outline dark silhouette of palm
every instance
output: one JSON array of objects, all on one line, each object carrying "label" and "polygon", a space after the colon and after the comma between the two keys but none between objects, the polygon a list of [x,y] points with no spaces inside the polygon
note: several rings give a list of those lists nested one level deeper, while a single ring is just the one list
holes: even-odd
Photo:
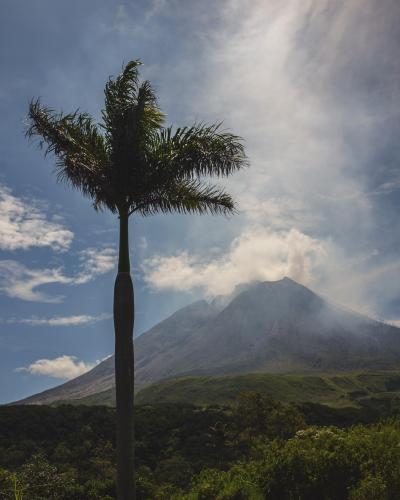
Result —
[{"label": "dark silhouette of palm", "polygon": [[102,124],[97,124],[88,114],[77,111],[70,114],[56,113],[36,100],[31,102],[28,115],[30,123],[27,133],[27,137],[38,136],[46,154],[55,153],[57,178],[69,184],[91,199],[96,210],[107,209],[119,216],[120,232],[118,269],[114,292],[115,360],[117,423],[117,491],[119,500],[135,499],[134,480],[133,387],[133,342],[132,338],[134,314],[133,289],[130,272],[128,229],[128,219],[133,214],[145,216],[158,213],[193,213],[230,214],[236,210],[232,197],[222,189],[204,182],[203,176],[227,176],[247,164],[241,139],[233,134],[221,130],[218,124],[209,126],[201,124],[181,128],[163,127],[164,116],[158,107],[153,89],[148,81],[139,82],[138,66],[142,63],[136,60],[128,63],[116,78],[110,78],[105,87],[105,107],[102,113]]}]

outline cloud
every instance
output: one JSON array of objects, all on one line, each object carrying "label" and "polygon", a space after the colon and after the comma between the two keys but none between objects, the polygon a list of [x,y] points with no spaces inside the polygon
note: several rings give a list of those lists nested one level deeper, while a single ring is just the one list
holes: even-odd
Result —
[{"label": "cloud", "polygon": [[29,318],[12,318],[5,321],[7,323],[12,323],[25,324],[33,326],[80,326],[85,325],[92,324],[111,318],[112,316],[111,314],[103,313],[96,316],[88,315],[77,315],[60,317],[44,318],[33,317]]},{"label": "cloud", "polygon": [[396,327],[400,328],[400,319],[390,319],[386,321],[386,323]]},{"label": "cloud", "polygon": [[61,301],[63,297],[59,296],[53,296],[36,289],[39,287],[50,284],[72,284],[74,279],[64,275],[62,268],[46,269],[31,269],[18,262],[11,260],[4,260],[0,262],[0,291],[12,298],[17,298],[28,301],[34,301],[52,303],[57,303]]},{"label": "cloud", "polygon": [[379,253],[374,252],[359,254],[349,257],[338,247],[331,246],[330,251],[325,261],[318,280],[318,289],[329,297],[357,311],[379,320],[396,316],[398,310],[388,311],[384,306],[390,298],[397,298],[400,293],[400,284],[398,278],[400,270],[400,258],[388,258],[382,262]]},{"label": "cloud", "polygon": [[75,356],[64,355],[53,359],[40,359],[25,367],[18,368],[14,371],[21,372],[27,372],[34,375],[43,375],[56,378],[69,380],[79,376],[88,371],[98,364],[100,361],[93,363],[87,363],[83,361],[78,361]]},{"label": "cloud", "polygon": [[52,220],[48,219],[43,210],[39,205],[38,201],[33,199],[24,199],[14,196],[8,188],[0,184],[0,250],[6,250],[27,249],[33,247],[49,247],[56,251],[64,251],[69,248],[73,238],[73,233],[60,224],[58,217],[54,216]]},{"label": "cloud", "polygon": [[58,303],[64,299],[59,295],[51,295],[42,291],[37,289],[44,285],[55,284],[76,285],[88,283],[100,275],[108,272],[114,268],[116,260],[116,251],[112,248],[102,248],[100,249],[90,248],[79,253],[80,265],[80,270],[75,275],[67,276],[62,268],[31,269],[20,263],[13,260],[6,260],[0,261],[0,291],[13,298],[18,298],[23,300],[53,303]]},{"label": "cloud", "polygon": [[[184,61],[170,73],[163,65],[163,78],[178,83],[165,91],[169,117],[181,105],[182,118],[208,122],[224,120],[224,126],[243,136],[251,167],[223,182],[238,200],[241,215],[226,222],[192,219],[187,227],[187,251],[170,257],[156,256],[147,262],[146,279],[154,288],[191,289],[196,286],[213,290],[233,287],[224,272],[228,267],[237,280],[265,273],[242,265],[237,270],[226,256],[238,242],[246,241],[250,234],[287,234],[293,228],[327,250],[322,265],[309,266],[305,275],[314,288],[343,303],[386,316],[382,306],[395,303],[400,292],[400,286],[393,283],[395,278],[384,270],[397,264],[397,249],[400,243],[398,204],[392,190],[398,190],[399,127],[396,111],[400,95],[400,74],[398,25],[400,13],[397,0],[387,0],[381,10],[373,0],[337,2],[326,0],[252,1],[245,10],[238,0],[225,0],[205,16],[204,30],[193,30],[196,43],[201,46],[194,70],[192,61]],[[229,248],[213,260],[209,256],[209,246]],[[273,258],[272,262],[288,262],[287,250],[283,245],[280,257]],[[182,5],[179,13],[190,23],[191,12]],[[222,280],[221,285],[215,284],[211,269]],[[272,269],[285,268],[283,264],[273,264]],[[211,284],[207,288],[205,275]],[[187,86],[188,74],[192,80]]]},{"label": "cloud", "polygon": [[174,256],[155,256],[145,261],[143,267],[145,281],[152,287],[159,290],[168,289],[183,291],[189,291],[199,287],[203,289],[207,295],[225,294],[231,292],[237,284],[258,280],[276,280],[286,276],[305,283],[312,283],[312,274],[315,267],[320,266],[327,252],[327,243],[321,242],[306,235],[295,229],[279,232],[259,228],[245,232],[234,240],[225,254],[213,259],[205,259],[195,255],[190,255],[186,252],[182,252]]},{"label": "cloud", "polygon": [[[334,241],[335,248],[325,266],[309,268],[308,273],[321,290],[334,292],[336,300],[350,296],[376,305],[383,297],[391,304],[398,295],[396,288],[384,286],[390,277],[378,271],[396,257],[400,234],[397,202],[388,202],[388,195],[399,187],[397,168],[399,158],[397,106],[399,99],[400,66],[398,29],[399,19],[398,0],[386,0],[382,9],[374,0],[337,2],[326,0],[251,1],[245,7],[236,0],[193,2],[154,0],[144,7],[127,3],[112,7],[116,14],[114,24],[105,22],[103,11],[97,13],[96,22],[86,27],[89,17],[81,16],[83,43],[93,54],[91,71],[76,69],[65,79],[66,58],[61,58],[63,67],[55,65],[45,74],[46,88],[38,86],[58,106],[68,107],[77,98],[96,109],[97,97],[90,89],[108,72],[121,69],[114,55],[132,46],[143,47],[144,72],[155,84],[166,112],[174,123],[224,120],[224,125],[245,138],[252,167],[226,181],[227,187],[238,199],[242,215],[229,221],[189,218],[177,224],[175,218],[169,219],[173,231],[162,233],[166,249],[174,248],[177,235],[187,240],[187,259],[196,259],[188,267],[210,264],[209,246],[226,248],[250,233],[267,232],[283,235],[293,229],[317,242]],[[371,253],[377,246],[381,255],[353,265],[357,256]],[[361,278],[375,269],[381,283],[371,280],[366,288]],[[173,58],[159,58],[160,39],[164,51]],[[99,39],[106,49],[100,53],[95,51]],[[224,262],[224,253],[214,260]],[[82,274],[82,282],[90,278]]]},{"label": "cloud", "polygon": [[89,248],[80,252],[79,257],[81,264],[81,274],[75,278],[74,284],[81,284],[89,282],[98,276],[106,273],[114,269],[116,262],[116,252],[114,248],[109,247],[100,249],[94,248]]},{"label": "cloud", "polygon": [[[347,99],[345,95],[336,97],[330,81],[338,78],[344,56],[339,50],[334,38],[341,37],[342,43],[351,46],[351,30],[347,29],[346,15],[353,16],[356,3],[350,1],[351,7],[337,7],[331,18],[325,8],[327,3],[302,2],[256,1],[244,12],[235,0],[224,2],[221,14],[227,27],[212,33],[204,40],[207,56],[207,64],[212,75],[195,105],[208,116],[223,117],[226,125],[245,137],[252,168],[228,181],[246,217],[263,219],[267,224],[278,223],[286,227],[294,222],[297,229],[311,233],[317,228],[345,243],[348,234],[365,230],[365,222],[371,222],[371,205],[367,195],[366,179],[357,170],[370,146],[365,140],[363,153],[356,157],[351,139],[356,131],[366,135],[373,124],[370,111],[363,101]],[[326,43],[323,36],[314,44],[314,31],[325,26],[331,43]],[[348,88],[349,93],[363,92],[363,88]],[[357,46],[360,52],[367,50]]]}]

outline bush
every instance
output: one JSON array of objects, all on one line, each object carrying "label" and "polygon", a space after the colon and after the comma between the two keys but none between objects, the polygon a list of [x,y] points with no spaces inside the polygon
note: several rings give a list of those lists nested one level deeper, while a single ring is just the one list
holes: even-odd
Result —
[{"label": "bush", "polygon": [[390,498],[388,489],[386,484],[380,476],[373,476],[369,475],[363,479],[350,491],[349,500],[389,500]]},{"label": "bush", "polygon": [[286,439],[294,435],[296,431],[305,427],[306,423],[303,414],[293,405],[285,405],[267,396],[254,392],[246,392],[240,394],[237,398],[237,404],[234,411],[234,418],[239,431],[251,437],[263,435],[271,439],[277,438]]},{"label": "bush", "polygon": [[234,466],[225,472],[214,470],[204,471],[194,479],[194,486],[189,495],[181,497],[189,500],[234,499],[251,499],[266,498],[270,500],[398,500],[400,488],[400,422],[393,421],[369,427],[360,426],[344,430],[333,428],[310,428],[297,432],[296,436],[286,441],[267,441],[263,438],[257,440],[253,448],[253,459]]}]

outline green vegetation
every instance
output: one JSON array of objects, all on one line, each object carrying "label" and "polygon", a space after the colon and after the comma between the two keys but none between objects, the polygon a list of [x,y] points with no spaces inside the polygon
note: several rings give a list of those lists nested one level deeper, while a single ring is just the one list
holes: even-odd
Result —
[{"label": "green vegetation", "polygon": [[[285,404],[256,392],[245,392],[237,396],[230,406],[195,406],[175,403],[137,406],[135,410],[136,428],[136,482],[138,499],[193,500],[235,499],[362,500],[397,500],[400,486],[400,423],[395,410],[383,407],[335,408],[310,402]],[[115,409],[106,407],[64,405],[56,407],[36,406],[0,407],[0,499],[42,500],[47,499],[76,500],[96,499],[109,500],[116,497],[115,432]]]},{"label": "green vegetation", "polygon": [[[136,396],[137,404],[180,403],[191,404],[199,406],[208,405],[232,405],[240,392],[255,391],[285,403],[294,402],[313,402],[335,407],[351,407],[358,408],[371,407],[380,408],[388,410],[400,407],[400,372],[386,371],[388,372],[368,372],[340,374],[296,375],[270,374],[266,373],[231,376],[186,377],[173,379],[154,384],[139,391]],[[72,404],[105,405],[111,406],[115,404],[115,395],[113,390],[107,390],[79,400],[68,402]]]},{"label": "green vegetation", "polygon": [[295,436],[283,443],[278,441],[254,441],[252,448],[252,457],[249,461],[235,465],[225,471],[212,469],[204,470],[194,478],[192,490],[188,493],[174,497],[189,500],[256,499],[284,500],[288,499],[311,500],[327,499],[332,500],[397,500],[400,489],[400,421],[392,421],[370,427],[358,426],[345,431],[335,428],[310,428],[297,432]]}]

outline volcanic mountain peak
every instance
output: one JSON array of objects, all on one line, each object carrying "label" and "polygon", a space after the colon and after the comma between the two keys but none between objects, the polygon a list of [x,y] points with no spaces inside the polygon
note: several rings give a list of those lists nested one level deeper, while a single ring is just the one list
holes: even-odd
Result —
[{"label": "volcanic mountain peak", "polygon": [[[186,306],[135,339],[135,386],[139,388],[164,379],[189,375],[233,375],[252,372],[347,371],[357,369],[391,369],[400,367],[400,329],[374,321],[331,304],[312,291],[289,278],[271,282],[256,282],[238,287],[223,305],[222,298],[210,304],[203,300]],[[112,356],[86,374],[51,390],[27,399],[25,403],[46,403],[58,400],[77,399],[112,387],[114,364]]]},{"label": "volcanic mountain peak", "polygon": [[233,291],[226,295],[219,295],[213,298],[210,303],[211,306],[221,311],[232,302],[235,298],[244,293],[248,292],[258,293],[260,290],[273,288],[276,292],[279,287],[285,287],[296,286],[304,288],[304,287],[290,278],[286,277],[275,281],[263,281],[257,280],[239,284],[234,287]]}]

